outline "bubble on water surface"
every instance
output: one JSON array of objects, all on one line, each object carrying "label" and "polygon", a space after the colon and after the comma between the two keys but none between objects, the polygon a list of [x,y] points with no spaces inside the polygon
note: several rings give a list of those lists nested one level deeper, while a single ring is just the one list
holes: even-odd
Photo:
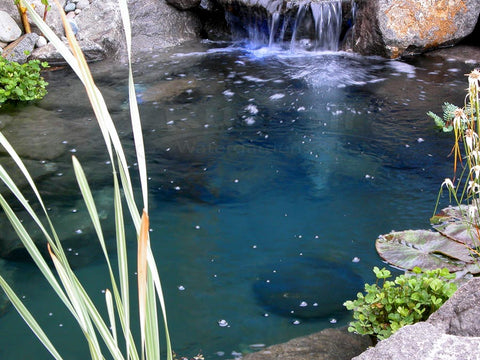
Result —
[{"label": "bubble on water surface", "polygon": [[252,104],[250,104],[245,107],[245,110],[249,112],[253,115],[257,114],[259,111],[256,105]]},{"label": "bubble on water surface", "polygon": [[222,319],[217,322],[220,327],[227,327],[229,325],[227,321],[223,319]]},{"label": "bubble on water surface", "polygon": [[277,100],[281,99],[285,97],[285,94],[279,93],[272,95],[268,98],[273,101],[273,100]]},{"label": "bubble on water surface", "polygon": [[255,124],[256,120],[252,117],[247,117],[244,121],[246,124],[250,126]]}]

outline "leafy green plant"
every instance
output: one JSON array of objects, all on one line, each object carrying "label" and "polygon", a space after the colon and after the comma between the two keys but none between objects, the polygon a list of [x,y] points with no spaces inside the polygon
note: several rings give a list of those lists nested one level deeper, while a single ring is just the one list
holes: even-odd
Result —
[{"label": "leafy green plant", "polygon": [[448,269],[439,269],[422,272],[421,268],[415,267],[412,274],[405,274],[397,277],[392,281],[386,280],[392,276],[389,270],[374,267],[373,271],[377,279],[376,284],[365,284],[365,294],[357,293],[357,299],[347,301],[343,304],[348,310],[352,310],[354,321],[349,324],[348,331],[366,335],[372,335],[381,340],[387,338],[403,326],[426,320],[434,312],[456,291],[457,287],[455,283],[447,281],[456,276],[449,273]]},{"label": "leafy green plant", "polygon": [[443,113],[443,117],[441,117],[431,111],[427,112],[427,115],[431,117],[434,121],[436,126],[444,132],[451,132],[453,129],[453,120],[455,116],[455,111],[457,108],[457,106],[447,102],[445,102],[442,106]]},{"label": "leafy green plant", "polygon": [[48,67],[48,63],[37,60],[32,60],[24,64],[10,61],[0,56],[0,105],[7,101],[28,101],[41,99],[45,96],[47,92],[46,88],[48,84],[40,74],[41,70]]},{"label": "leafy green plant", "polygon": [[[166,356],[168,360],[173,358],[166,315],[165,303],[160,278],[150,245],[149,232],[147,173],[141,123],[137,105],[131,65],[131,32],[127,0],[117,0],[123,21],[129,68],[129,99],[132,131],[137,160],[142,204],[138,206],[125,153],[113,120],[102,95],[95,84],[84,56],[63,11],[60,12],[69,44],[69,48],[53,32],[26,1],[24,5],[32,20],[57,49],[83,83],[105,142],[105,151],[110,160],[112,179],[112,195],[114,206],[117,251],[114,257],[107,251],[101,222],[90,187],[78,157],[71,158],[80,193],[84,200],[105,259],[105,270],[111,280],[105,292],[106,314],[102,314],[99,308],[105,304],[95,304],[70,265],[41,195],[28,170],[5,136],[0,131],[0,143],[13,159],[28,183],[35,196],[29,201],[0,163],[0,179],[29,214],[44,235],[47,248],[54,265],[54,270],[46,261],[6,198],[0,193],[0,205],[35,263],[56,294],[76,321],[82,331],[92,359],[161,359],[160,344],[166,344]],[[4,278],[0,274],[0,286],[23,319],[55,359],[62,359],[54,344]],[[129,241],[137,241],[137,271],[136,293],[138,300],[138,309],[132,309],[130,298],[134,290],[129,280],[129,267],[127,253],[127,223],[133,224],[137,235]],[[137,332],[131,327],[131,319],[134,314],[139,318],[139,340],[134,337]],[[31,206],[36,201],[40,207],[38,214]],[[165,337],[162,342],[159,334],[163,332]],[[57,8],[61,8],[56,0]]]}]

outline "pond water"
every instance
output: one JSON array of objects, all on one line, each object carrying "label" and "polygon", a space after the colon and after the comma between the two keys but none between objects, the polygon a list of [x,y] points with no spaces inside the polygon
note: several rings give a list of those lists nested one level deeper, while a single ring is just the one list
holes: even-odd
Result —
[{"label": "pond water", "polygon": [[[356,294],[358,284],[372,280],[371,267],[383,265],[373,245],[378,235],[394,230],[428,228],[441,181],[453,172],[449,154],[452,142],[450,135],[439,133],[425,113],[429,110],[440,113],[444,100],[462,105],[466,83],[465,74],[472,70],[465,65],[433,57],[420,57],[407,61],[392,61],[343,53],[306,53],[262,48],[257,50],[206,42],[176,49],[168,53],[147,55],[134,66],[145,138],[150,180],[152,243],[163,280],[174,351],[183,356],[192,356],[201,351],[207,359],[230,359],[258,344],[270,345],[333,326],[344,326],[350,319],[341,310],[341,303]],[[50,94],[38,104],[4,109],[0,116],[7,137],[12,136],[14,144],[38,151],[36,155],[24,155],[32,163],[48,164],[51,171],[38,179],[53,214],[76,213],[78,199],[71,190],[70,157],[74,152],[86,168],[98,196],[108,204],[110,181],[106,156],[80,84],[70,72],[61,70],[49,73]],[[79,332],[29,262],[9,262],[7,267],[14,272],[14,286],[68,359],[86,359],[86,348],[78,339]],[[45,359],[50,358],[13,310],[0,319],[0,359]],[[87,226],[75,224],[67,246],[77,261],[77,272],[101,303],[106,281],[104,263],[95,256],[97,249],[87,242]],[[105,95],[135,168],[130,142],[124,70],[94,64],[96,78]],[[45,143],[15,133],[15,124],[39,124],[51,147],[59,150],[47,156]],[[104,224],[108,228],[113,219],[106,209]],[[78,216],[79,224],[87,221]]]}]

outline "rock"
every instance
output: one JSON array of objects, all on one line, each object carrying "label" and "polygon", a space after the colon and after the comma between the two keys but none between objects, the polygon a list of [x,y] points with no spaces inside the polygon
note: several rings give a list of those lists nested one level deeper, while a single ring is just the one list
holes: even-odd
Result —
[{"label": "rock", "polygon": [[[61,205],[47,200],[49,215],[64,248],[71,265],[75,267],[81,266],[99,258],[102,253],[94,228],[82,198],[65,205],[65,199],[61,199]],[[31,261],[30,257],[22,242],[14,231],[7,218],[2,215],[0,221],[2,231],[0,235],[0,258],[18,261]],[[107,244],[107,249],[112,251],[114,239],[113,192],[111,188],[107,188],[92,192]],[[18,208],[15,212],[42,254],[47,258],[46,240],[40,229],[35,225],[26,211]],[[41,209],[35,203],[33,206],[37,213],[41,213]]]},{"label": "rock", "polygon": [[77,34],[79,30],[78,27],[77,23],[76,23],[75,19],[71,18],[72,19],[68,19],[69,24],[72,30],[73,34]]},{"label": "rock", "polygon": [[89,0],[79,0],[76,4],[76,9],[78,10],[82,10],[89,6],[90,6],[90,4]]},{"label": "rock", "polygon": [[187,41],[198,40],[201,29],[201,23],[198,17],[189,12],[181,12],[169,5],[164,1],[152,0],[144,0],[140,1],[130,2],[130,12],[133,36],[132,43],[132,49],[134,53],[140,54],[144,52],[158,51],[158,49],[174,46]]},{"label": "rock", "polygon": [[480,322],[477,320],[480,319],[480,278],[474,278],[458,289],[456,293],[447,301],[444,304],[438,311],[431,315],[427,322],[433,325],[438,329],[446,334],[462,337],[468,336],[471,337],[476,337],[480,347]]},{"label": "rock", "polygon": [[353,360],[383,360],[387,359],[406,360],[471,360],[479,358],[478,350],[480,346],[480,327],[478,321],[480,314],[480,278],[474,278],[461,287],[438,311],[431,315],[427,321],[403,327],[386,340],[381,341],[374,347],[357,356]]},{"label": "rock", "polygon": [[125,43],[123,31],[123,26],[119,7],[115,0],[109,0],[105,1],[95,1],[79,13],[75,18],[78,28],[77,39],[95,43],[102,48],[105,56],[111,57],[115,57],[121,53],[125,53]]},{"label": "rock", "polygon": [[65,5],[64,10],[66,13],[74,11],[76,9],[76,5],[74,3],[70,2]]},{"label": "rock", "polygon": [[199,6],[201,1],[202,0],[166,0],[168,4],[169,4],[180,10],[188,10],[193,9]]},{"label": "rock", "polygon": [[[65,147],[60,140],[65,138],[65,133],[68,132],[68,126],[64,120],[52,116],[52,113],[34,106],[22,111],[22,116],[14,119],[14,121],[8,122],[2,130],[2,132],[22,158],[26,158],[36,160],[53,160],[59,157],[65,153]],[[0,154],[5,154],[5,150],[0,145]]]},{"label": "rock", "polygon": [[[63,36],[64,34],[62,23],[60,18],[58,15],[57,5],[54,1],[50,1],[49,3],[51,7],[47,15],[46,22],[58,36]],[[13,1],[0,1],[0,9],[5,11],[15,20],[17,24],[21,24],[21,23],[18,11],[16,7],[13,3]],[[41,0],[29,0],[29,3],[34,6],[35,10],[39,15],[43,17],[44,10],[45,6],[41,2]],[[37,27],[32,23],[32,32],[40,33]],[[66,2],[65,0],[60,0],[59,2],[62,9]]]},{"label": "rock", "polygon": [[[296,319],[317,318],[336,318],[345,314],[347,309],[341,304],[347,299],[353,298],[357,293],[363,289],[364,282],[362,278],[344,264],[339,264],[319,258],[302,257],[292,262],[283,262],[271,265],[264,273],[259,276],[253,287],[255,295],[268,312],[273,312]],[[326,293],[325,289],[330,289]]]},{"label": "rock", "polygon": [[480,48],[476,46],[464,45],[457,45],[457,46],[433,51],[426,54],[426,56],[433,57],[439,57],[445,60],[453,60],[462,62],[466,64],[470,64],[476,66],[480,66]]},{"label": "rock", "polygon": [[12,43],[7,46],[4,50],[3,56],[8,60],[17,62],[21,64],[26,63],[30,55],[34,49],[36,43],[40,35],[33,33],[29,33],[22,36],[18,39]]},{"label": "rock", "polygon": [[47,45],[47,39],[43,36],[39,36],[39,37],[35,45],[38,48],[40,48]]},{"label": "rock", "polygon": [[[52,66],[60,66],[65,65],[65,60],[56,49],[52,43],[48,43],[46,46],[39,48],[35,49],[32,54],[32,58],[48,62]],[[92,41],[87,40],[78,41],[87,61],[88,62],[95,62],[103,60],[106,58],[106,54],[105,49],[98,44]],[[68,47],[68,42],[64,42]]]},{"label": "rock", "polygon": [[473,31],[478,20],[480,9],[480,0],[461,0],[457,1],[439,0],[431,2],[412,0],[376,0],[358,2],[358,8],[354,33],[354,50],[362,54],[371,55],[380,55],[392,58],[424,52],[436,48],[454,45],[467,36]]},{"label": "rock", "polygon": [[336,360],[348,360],[357,355],[372,345],[371,339],[367,336],[362,336],[348,332],[345,327],[340,329],[327,329],[311,335],[294,339],[282,344],[274,345],[255,353],[249,354],[243,357],[244,360]]},{"label": "rock", "polygon": [[21,36],[22,32],[20,28],[17,24],[8,13],[4,11],[0,11],[0,41],[5,42],[11,42],[17,39]]}]

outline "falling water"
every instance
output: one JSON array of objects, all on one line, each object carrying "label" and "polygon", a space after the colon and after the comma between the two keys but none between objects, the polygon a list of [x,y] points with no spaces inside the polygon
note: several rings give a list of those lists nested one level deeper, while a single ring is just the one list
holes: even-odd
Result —
[{"label": "falling water", "polygon": [[333,2],[329,2],[311,3],[310,6],[314,20],[315,26],[315,32],[316,36],[315,41],[315,50],[322,50],[337,51],[338,49],[342,27],[342,5],[340,1]]},{"label": "falling water", "polygon": [[[249,43],[255,47],[286,47],[293,51],[297,49],[320,51],[337,51],[341,40],[342,28],[343,19],[342,6],[342,0],[331,0],[313,2],[307,1],[299,3],[296,10],[282,12],[280,6],[276,6],[267,16],[254,11],[239,14],[235,17],[227,13],[227,18],[232,28],[232,32],[240,39],[248,38]],[[352,3],[352,17],[354,8]]]},{"label": "falling water", "polygon": [[298,10],[293,28],[293,32],[291,40],[290,48],[292,51],[295,50],[297,43],[297,33],[299,29],[301,24],[302,24],[305,17],[306,12],[308,3],[301,3],[303,4],[299,4]]}]

